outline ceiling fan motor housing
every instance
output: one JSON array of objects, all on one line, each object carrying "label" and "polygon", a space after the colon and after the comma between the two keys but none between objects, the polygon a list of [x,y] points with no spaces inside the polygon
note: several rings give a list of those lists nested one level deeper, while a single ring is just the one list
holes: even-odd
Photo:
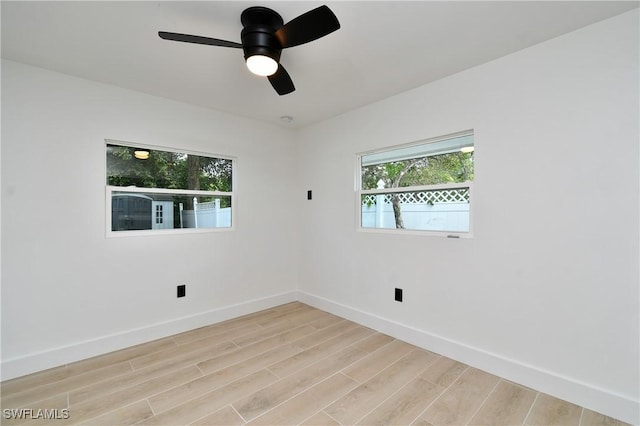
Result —
[{"label": "ceiling fan motor housing", "polygon": [[241,37],[244,54],[245,59],[255,55],[262,55],[270,57],[279,63],[282,47],[275,33],[284,23],[282,17],[276,12],[270,9],[263,7],[252,7],[242,11],[241,20],[243,27]]}]

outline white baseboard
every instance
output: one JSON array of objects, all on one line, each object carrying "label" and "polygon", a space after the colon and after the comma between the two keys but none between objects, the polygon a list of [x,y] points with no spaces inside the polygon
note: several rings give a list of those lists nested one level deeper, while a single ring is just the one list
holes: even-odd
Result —
[{"label": "white baseboard", "polygon": [[2,381],[99,355],[237,317],[298,300],[309,305],[345,318],[420,347],[451,358],[515,382],[632,424],[640,424],[640,402],[629,397],[511,359],[409,326],[302,291],[292,291],[219,308],[197,314],[105,336],[11,359],[1,360]]},{"label": "white baseboard", "polygon": [[297,300],[297,292],[291,291],[263,298],[253,300],[167,321],[104,336],[19,357],[11,359],[2,360],[0,369],[2,376],[0,380],[6,380],[92,357],[172,335],[266,309]]},{"label": "white baseboard", "polygon": [[314,295],[298,290],[298,300],[309,305],[355,322],[430,351],[443,355],[525,386],[632,424],[640,424],[640,402],[629,397],[549,371],[492,353],[409,326]]}]

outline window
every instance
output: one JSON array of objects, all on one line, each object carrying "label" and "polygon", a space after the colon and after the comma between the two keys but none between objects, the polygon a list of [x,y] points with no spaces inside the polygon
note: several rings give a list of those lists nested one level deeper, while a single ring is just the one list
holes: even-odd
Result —
[{"label": "window", "polygon": [[360,229],[392,229],[398,231],[419,231],[426,234],[456,237],[471,234],[470,209],[472,185],[474,177],[474,146],[473,133],[470,131],[423,141],[413,144],[358,155],[359,179],[357,197]]},{"label": "window", "polygon": [[124,235],[147,234],[154,231],[180,230],[207,230],[232,227],[232,207],[234,203],[233,182],[234,160],[203,154],[129,145],[121,142],[106,141],[107,227],[109,235]]},{"label": "window", "polygon": [[155,218],[155,222],[158,226],[159,225],[163,224],[163,205],[157,204],[156,207]]}]

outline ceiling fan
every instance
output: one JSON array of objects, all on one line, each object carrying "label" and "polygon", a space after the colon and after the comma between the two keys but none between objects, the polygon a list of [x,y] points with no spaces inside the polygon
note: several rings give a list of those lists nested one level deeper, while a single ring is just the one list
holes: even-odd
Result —
[{"label": "ceiling fan", "polygon": [[284,95],[294,91],[295,87],[291,78],[283,66],[279,63],[282,49],[296,46],[316,40],[339,29],[340,24],[333,12],[325,5],[306,12],[285,24],[282,18],[277,12],[265,7],[251,7],[244,10],[241,15],[241,22],[243,26],[241,33],[241,43],[200,36],[160,31],[158,34],[162,39],[208,45],[243,49],[247,67],[255,74],[268,77],[270,83],[279,95]]}]

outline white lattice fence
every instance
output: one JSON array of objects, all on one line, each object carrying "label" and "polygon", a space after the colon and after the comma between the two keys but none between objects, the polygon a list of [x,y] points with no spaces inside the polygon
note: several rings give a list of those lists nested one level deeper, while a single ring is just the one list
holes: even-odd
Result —
[{"label": "white lattice fence", "polygon": [[[469,202],[469,188],[456,188],[454,189],[449,189],[414,192],[394,193],[398,196],[400,203],[411,204],[424,204]],[[367,194],[362,197],[362,205],[376,205],[376,194]],[[392,204],[392,198],[394,194],[384,194],[384,204]]]}]

